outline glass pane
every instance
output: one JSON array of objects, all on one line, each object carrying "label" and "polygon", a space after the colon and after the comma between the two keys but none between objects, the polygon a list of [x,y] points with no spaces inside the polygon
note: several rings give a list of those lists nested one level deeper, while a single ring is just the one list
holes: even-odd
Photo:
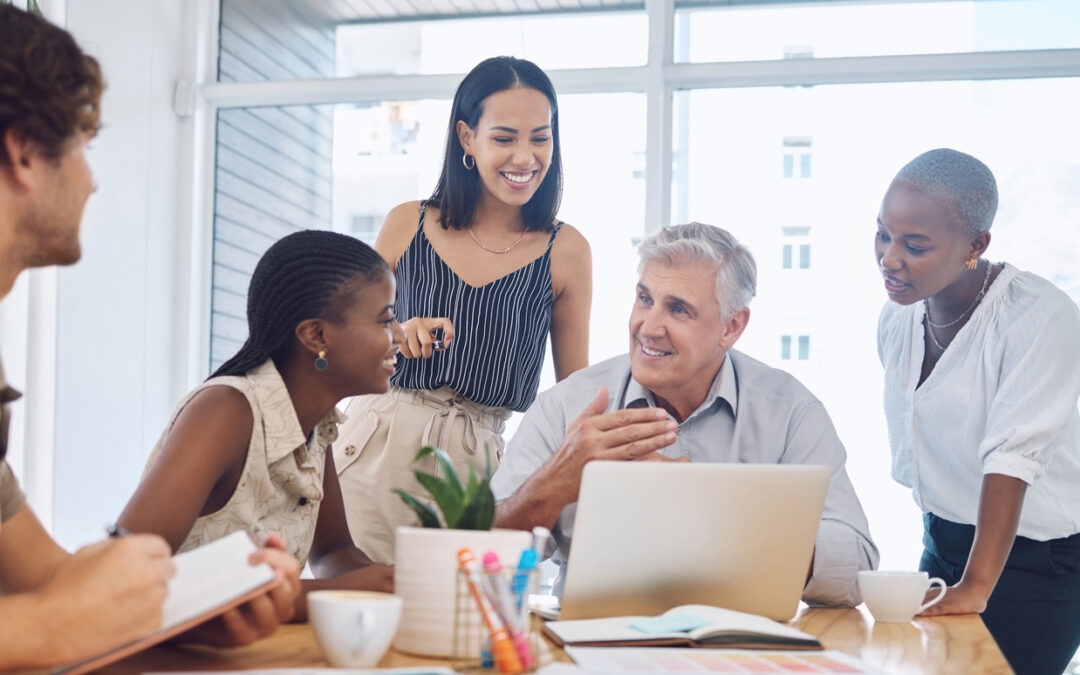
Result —
[{"label": "glass pane", "polygon": [[790,335],[780,335],[781,345],[781,349],[780,360],[791,360],[791,344],[792,340]]},{"label": "glass pane", "polygon": [[[359,18],[306,0],[221,0],[219,81],[236,82],[378,75],[465,73],[484,58],[504,54],[530,59],[545,69],[639,66],[646,64],[648,39],[647,17],[643,11],[576,12],[417,21],[348,22]],[[598,46],[597,35],[610,37]]]},{"label": "glass pane", "polygon": [[[591,246],[593,270],[593,301],[590,325],[590,363],[627,352],[628,342],[627,324],[634,299],[637,279],[637,247],[645,233],[645,190],[646,102],[644,94],[619,93],[615,94],[587,94],[560,96],[560,126],[564,159],[565,185],[560,216],[583,233]],[[555,383],[552,374],[549,380],[541,379],[541,390]]]},{"label": "glass pane", "polygon": [[[823,401],[848,449],[848,467],[877,535],[897,533],[880,541],[883,567],[912,568],[918,560],[921,525],[909,492],[890,480],[888,444],[880,398],[882,374],[875,343],[877,315],[887,301],[872,251],[876,215],[888,183],[903,164],[928,148],[952,147],[982,158],[996,174],[1001,199],[988,255],[1050,279],[1080,302],[1080,138],[1075,132],[1075,111],[1080,104],[1080,78],[968,81],[688,91],[686,106],[675,106],[675,125],[685,125],[687,141],[682,144],[683,182],[673,185],[672,201],[692,219],[728,227],[757,256],[759,283],[749,325],[736,348],[775,366],[788,368]],[[814,180],[785,181],[776,170],[776,140],[792,133],[813,134]],[[784,245],[784,228],[795,222],[812,227],[814,255],[822,262],[797,275],[783,274],[781,257],[771,253]],[[790,334],[814,336],[814,357],[807,361],[784,361],[777,356],[777,339]]]},{"label": "glass pane", "polygon": [[802,244],[800,247],[800,263],[799,265],[801,269],[806,269],[810,267],[810,244]]},{"label": "glass pane", "polygon": [[889,55],[1032,49],[1080,48],[1080,4],[1072,0],[948,0],[916,2],[901,2],[785,3],[781,6],[735,6],[681,10],[676,13],[676,60],[680,62],[745,61],[799,58]]},{"label": "glass pane", "polygon": [[[480,61],[491,56],[504,54],[532,60],[546,70],[644,65],[647,59],[648,27],[645,12],[607,12],[588,14],[575,12],[571,14],[343,25],[336,29],[337,59],[336,75],[344,77],[375,74],[434,74],[467,72]],[[598,36],[610,36],[599,49]]]},{"label": "glass pane", "polygon": [[792,178],[794,175],[794,159],[793,155],[789,153],[785,153],[783,157],[783,178]]},{"label": "glass pane", "polygon": [[800,155],[801,174],[800,178],[811,178],[811,154],[805,153]]},{"label": "glass pane", "polygon": [[803,335],[798,337],[798,356],[799,360],[809,360],[809,355],[810,340],[809,336]]},{"label": "glass pane", "polygon": [[792,245],[788,244],[784,244],[782,252],[782,269],[792,269]]}]

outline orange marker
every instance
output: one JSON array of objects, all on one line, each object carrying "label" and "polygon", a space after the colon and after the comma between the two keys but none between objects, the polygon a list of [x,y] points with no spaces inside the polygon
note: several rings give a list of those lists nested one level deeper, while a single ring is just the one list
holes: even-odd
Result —
[{"label": "orange marker", "polygon": [[461,548],[457,554],[460,568],[465,571],[469,588],[478,605],[483,619],[490,633],[491,650],[498,672],[507,675],[517,675],[524,671],[514,644],[506,627],[495,610],[491,601],[481,586],[480,568],[470,548]]}]

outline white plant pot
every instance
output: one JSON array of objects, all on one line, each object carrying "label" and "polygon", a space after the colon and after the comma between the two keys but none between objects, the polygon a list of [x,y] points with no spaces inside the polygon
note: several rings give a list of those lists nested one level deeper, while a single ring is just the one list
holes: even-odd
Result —
[{"label": "white plant pot", "polygon": [[531,545],[531,533],[519,530],[500,530],[484,531],[405,527],[398,527],[396,531],[394,576],[395,586],[394,593],[403,599],[401,623],[393,645],[396,650],[418,655],[448,658],[453,655],[454,618],[458,562],[457,551],[464,546],[470,548],[479,561],[486,551],[495,551],[505,565],[515,565],[523,549]]}]

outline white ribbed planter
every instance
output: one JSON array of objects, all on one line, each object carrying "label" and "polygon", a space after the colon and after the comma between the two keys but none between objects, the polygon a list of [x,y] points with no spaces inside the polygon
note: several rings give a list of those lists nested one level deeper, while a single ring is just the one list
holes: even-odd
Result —
[{"label": "white ribbed planter", "polygon": [[506,565],[515,565],[523,549],[531,545],[531,533],[518,530],[475,531],[409,527],[399,527],[396,531],[394,581],[394,593],[403,599],[401,623],[393,645],[396,650],[419,655],[447,658],[452,657],[457,573],[457,551],[464,546],[470,548],[479,561],[486,551],[495,551]]}]

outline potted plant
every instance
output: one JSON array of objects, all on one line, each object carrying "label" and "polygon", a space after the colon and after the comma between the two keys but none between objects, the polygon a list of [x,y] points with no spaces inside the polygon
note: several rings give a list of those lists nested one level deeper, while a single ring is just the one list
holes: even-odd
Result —
[{"label": "potted plant", "polygon": [[441,477],[414,469],[413,473],[421,487],[430,495],[432,506],[399,488],[394,490],[417,515],[421,527],[398,527],[395,539],[395,593],[403,598],[401,626],[394,643],[395,649],[425,656],[448,657],[453,654],[454,619],[457,584],[457,551],[463,547],[471,548],[478,557],[487,551],[495,551],[503,561],[516,561],[522,550],[530,545],[531,533],[517,530],[491,530],[495,508],[494,498],[490,488],[491,472],[489,456],[482,479],[470,465],[468,479],[463,483],[445,451],[430,446],[421,448],[413,460],[413,464],[434,455]]}]

